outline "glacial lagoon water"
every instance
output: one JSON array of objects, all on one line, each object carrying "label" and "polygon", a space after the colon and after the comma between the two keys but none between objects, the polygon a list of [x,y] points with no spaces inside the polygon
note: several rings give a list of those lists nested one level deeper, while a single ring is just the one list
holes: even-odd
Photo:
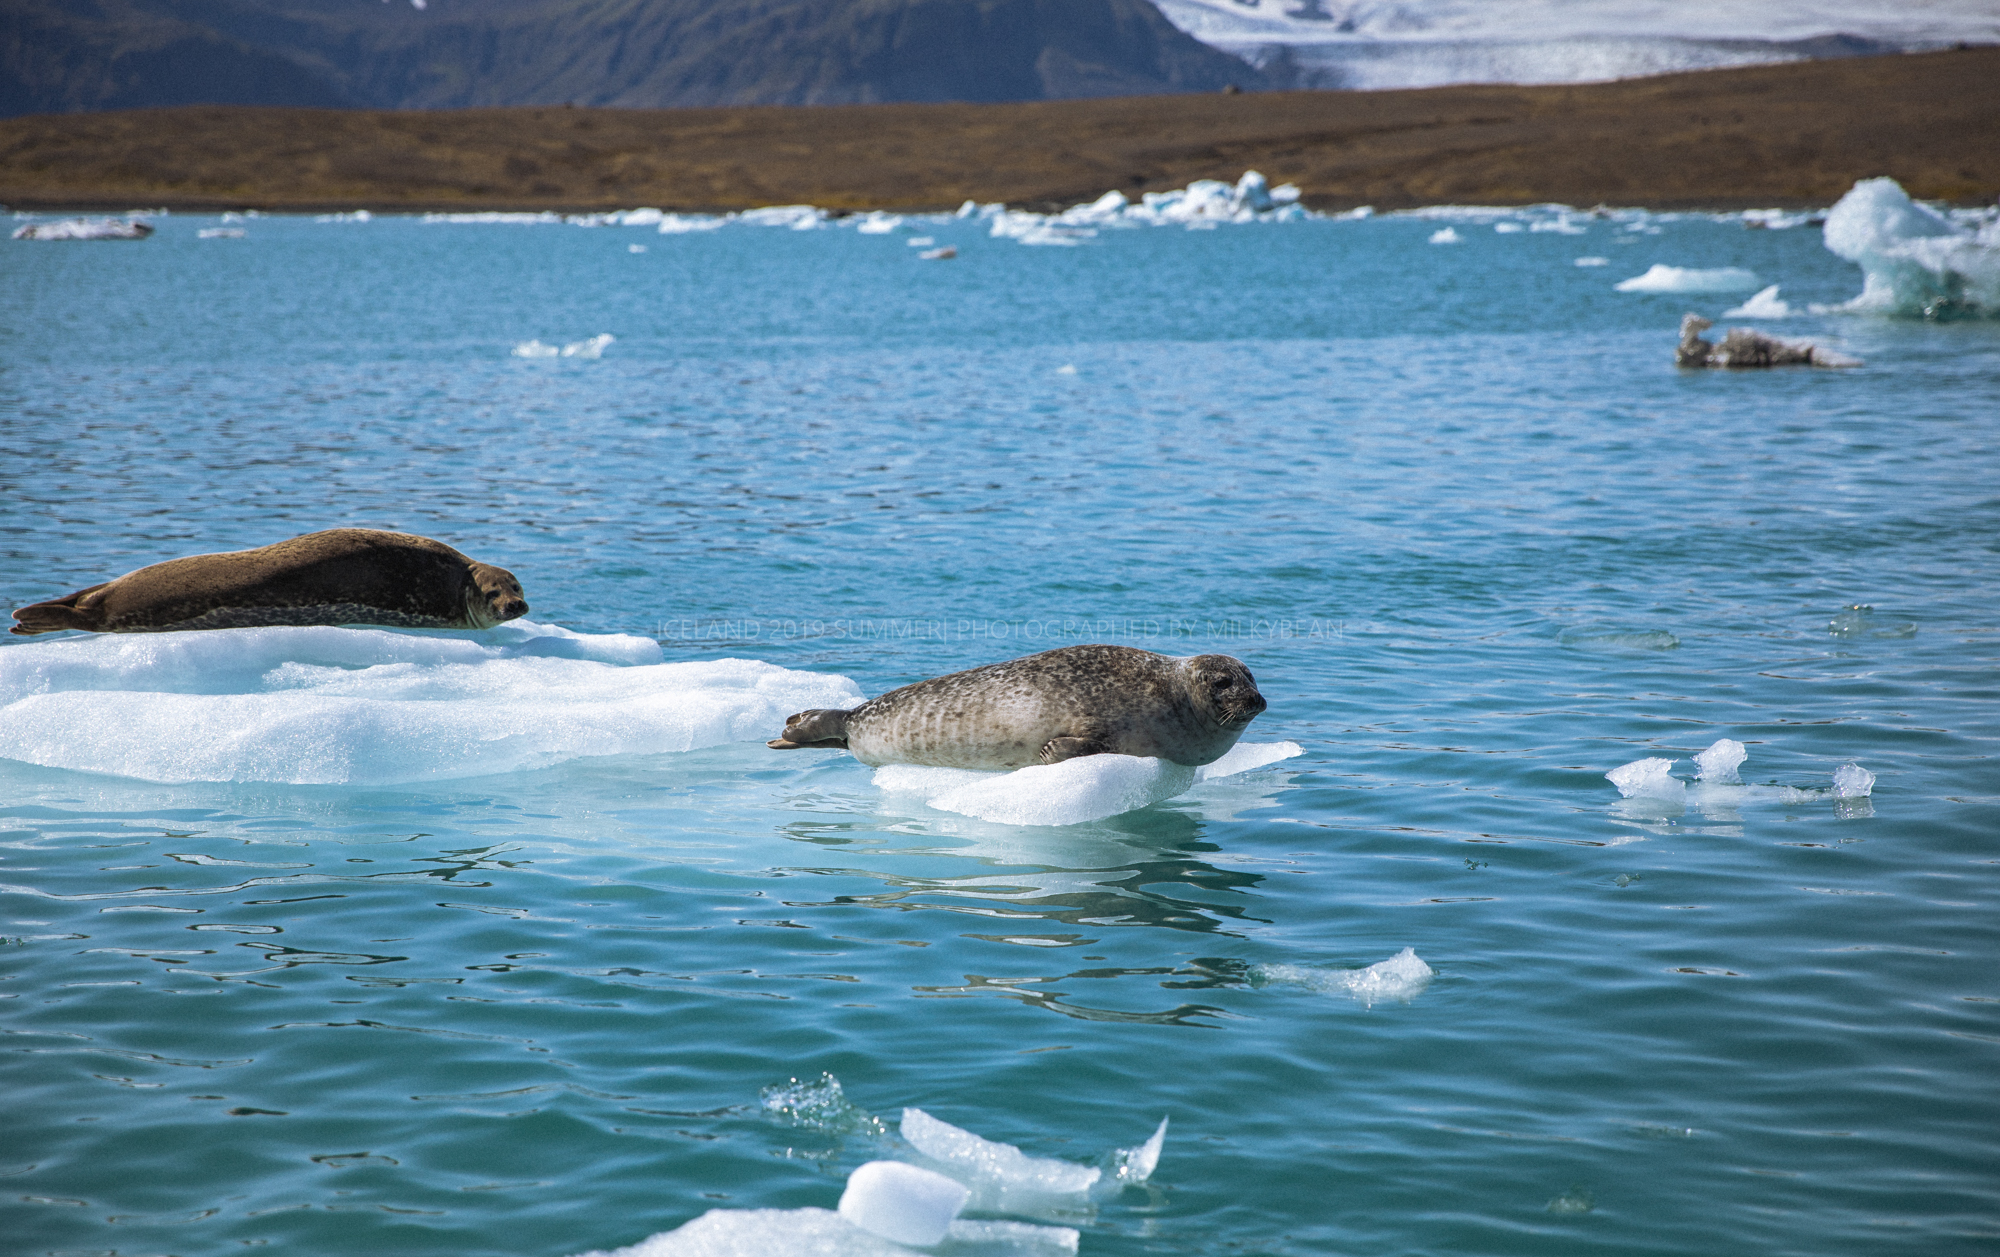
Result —
[{"label": "glacial lagoon water", "polygon": [[[12,608],[167,558],[350,524],[431,534],[520,575],[534,610],[487,634],[315,629],[25,640],[0,645],[0,1231],[8,1254],[374,1253],[558,1257],[631,1245],[709,1214],[714,1251],[887,1251],[830,1212],[860,1166],[1014,1144],[1058,1192],[985,1184],[937,1250],[1092,1254],[1975,1254],[2000,1237],[1996,576],[2000,576],[2000,320],[1827,310],[1862,292],[1863,274],[1800,221],[1541,210],[1137,228],[949,218],[597,225],[168,216],[145,242],[5,242],[0,251],[0,592]],[[1241,773],[1071,781],[1064,812],[1033,782],[941,781],[763,745],[785,713],[1052,646],[1092,640],[1245,659],[1269,700]],[[1679,316],[1738,308],[1866,362],[1856,369],[1681,373],[1670,364]],[[1741,786],[1697,779],[1694,755],[1742,742]],[[1852,762],[1873,792],[1833,789]]]}]

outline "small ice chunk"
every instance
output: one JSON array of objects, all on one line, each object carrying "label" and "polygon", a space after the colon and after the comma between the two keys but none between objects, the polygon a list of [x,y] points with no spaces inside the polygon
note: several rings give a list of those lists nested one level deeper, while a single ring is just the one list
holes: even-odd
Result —
[{"label": "small ice chunk", "polygon": [[1647,758],[1623,765],[1605,774],[1625,798],[1643,797],[1681,800],[1685,794],[1685,784],[1670,774],[1674,760],[1666,758]]},{"label": "small ice chunk", "polygon": [[1770,285],[1760,290],[1741,305],[1724,311],[1722,318],[1787,318],[1795,312],[1788,303],[1778,298],[1780,285]]},{"label": "small ice chunk", "polygon": [[635,254],[643,254],[648,252],[648,247],[643,244],[635,244],[628,244],[628,253]]},{"label": "small ice chunk", "polygon": [[856,1226],[899,1243],[928,1247],[944,1239],[950,1225],[970,1196],[969,1189],[945,1175],[898,1161],[871,1161],[857,1168],[850,1176],[838,1206],[838,1213]]},{"label": "small ice chunk", "polygon": [[1422,991],[1434,975],[1434,970],[1416,955],[1413,948],[1407,947],[1393,957],[1358,970],[1328,970],[1281,964],[1259,965],[1251,967],[1252,984],[1280,983],[1303,986],[1322,993],[1349,995],[1370,1007],[1377,1002],[1388,1000],[1407,1002]]},{"label": "small ice chunk", "polygon": [[1429,238],[1429,243],[1436,245],[1460,243],[1463,238],[1452,227],[1448,226],[1435,231]]},{"label": "small ice chunk", "polygon": [[1494,231],[1498,234],[1521,234],[1526,232],[1526,228],[1519,223],[1508,221],[1503,221],[1495,224]]},{"label": "small ice chunk", "polygon": [[916,1151],[972,1190],[967,1207],[988,1211],[1034,1215],[1079,1204],[1104,1173],[1097,1167],[1027,1155],[1013,1145],[987,1140],[911,1107],[904,1109],[900,1127],[901,1135]]},{"label": "small ice chunk", "polygon": [[535,359],[556,357],[561,355],[561,347],[547,344],[535,339],[526,342],[516,343],[511,352],[512,356]]},{"label": "small ice chunk", "polygon": [[1609,258],[1594,256],[1577,257],[1572,265],[1581,268],[1591,268],[1609,265]]},{"label": "small ice chunk", "polygon": [[1693,757],[1696,764],[1698,779],[1713,784],[1736,784],[1740,782],[1738,767],[1747,757],[1747,750],[1741,742],[1725,738],[1716,741],[1705,750]]},{"label": "small ice chunk", "polygon": [[1112,1177],[1120,1184],[1139,1184],[1147,1181],[1157,1166],[1170,1120],[1164,1116],[1155,1131],[1143,1144],[1130,1149],[1121,1149],[1112,1154]]},{"label": "small ice chunk", "polygon": [[1621,281],[1614,286],[1616,291],[1647,293],[1722,293],[1754,290],[1761,283],[1755,273],[1746,269],[1733,267],[1706,269],[1676,267],[1655,263],[1644,274]]},{"label": "small ice chunk", "polygon": [[1850,762],[1839,766],[1833,773],[1833,786],[1835,797],[1839,799],[1865,798],[1871,795],[1873,785],[1876,779],[1874,774],[1856,763]]}]

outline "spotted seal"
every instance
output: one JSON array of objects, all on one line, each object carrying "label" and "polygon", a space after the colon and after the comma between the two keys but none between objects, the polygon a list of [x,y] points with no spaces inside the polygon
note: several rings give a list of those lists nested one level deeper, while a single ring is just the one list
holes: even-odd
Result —
[{"label": "spotted seal", "polygon": [[1682,320],[1675,360],[1679,367],[1754,368],[1793,365],[1808,365],[1826,367],[1852,367],[1862,365],[1861,361],[1804,341],[1793,341],[1772,337],[1750,328],[1731,328],[1719,344],[1708,341],[1700,334],[1713,326],[1712,321],[1689,312]]},{"label": "spotted seal", "polygon": [[260,548],[179,558],[143,567],[109,582],[15,610],[12,634],[29,635],[69,629],[97,632],[147,632],[257,626],[367,624],[409,627],[483,629],[525,614],[528,607],[517,579],[505,569],[476,562],[442,542],[411,534],[356,528],[341,528],[307,534]]},{"label": "spotted seal", "polygon": [[816,709],[790,716],[782,735],[766,744],[780,750],[814,747],[845,748],[865,764],[905,763],[976,769],[1012,769],[1104,753],[1160,758],[1188,766],[1208,765],[1226,753],[1266,705],[1248,668],[1224,654],[1174,658],[1128,647],[1094,644],[1072,646],[919,682],[889,692],[850,710]]}]

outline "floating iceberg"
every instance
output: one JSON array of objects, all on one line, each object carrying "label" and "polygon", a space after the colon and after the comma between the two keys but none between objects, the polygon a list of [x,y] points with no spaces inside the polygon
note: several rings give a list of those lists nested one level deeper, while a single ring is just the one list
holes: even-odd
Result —
[{"label": "floating iceberg", "polygon": [[596,1251],[580,1257],[924,1257],[1069,1257],[1077,1252],[1079,1235],[1074,1229],[1001,1221],[952,1220],[938,1245],[918,1250],[875,1235],[835,1212],[817,1207],[791,1210],[711,1210],[674,1231],[658,1234],[634,1245],[608,1252]]},{"label": "floating iceberg", "polygon": [[2000,218],[1985,223],[1976,231],[1962,227],[1931,208],[1913,202],[1895,180],[1886,177],[1859,181],[1827,214],[1823,240],[1830,251],[1864,269],[1864,288],[1858,296],[1836,309],[1934,317],[1973,315],[2000,316]]},{"label": "floating iceberg", "polygon": [[1621,281],[1613,287],[1621,292],[1658,293],[1725,293],[1753,290],[1761,283],[1755,273],[1746,269],[1733,267],[1706,269],[1684,268],[1655,263],[1644,274]]},{"label": "floating iceberg", "polygon": [[1760,290],[1741,305],[1724,311],[1722,318],[1779,318],[1788,317],[1795,313],[1792,307],[1778,297],[1780,285],[1770,285]]},{"label": "floating iceberg", "polygon": [[100,218],[96,219],[79,218],[58,221],[30,223],[16,229],[11,237],[18,240],[53,241],[130,240],[145,239],[155,232],[150,223],[134,219]]},{"label": "floating iceberg", "polygon": [[1301,986],[1326,994],[1348,995],[1371,1007],[1376,1003],[1391,1000],[1407,1003],[1426,988],[1435,971],[1417,956],[1413,948],[1407,947],[1393,957],[1357,970],[1329,970],[1282,964],[1253,965],[1249,974],[1253,985],[1280,984]]},{"label": "floating iceberg", "polygon": [[1447,226],[1432,233],[1428,242],[1435,245],[1460,243],[1464,239],[1452,227]]},{"label": "floating iceberg", "polygon": [[213,781],[371,784],[449,779],[539,769],[582,757],[675,752],[764,737],[792,711],[858,704],[863,696],[850,679],[741,659],[667,663],[649,637],[581,634],[518,620],[488,631],[427,633],[365,628],[283,627],[80,637],[0,648],[0,757],[51,767],[165,782]]},{"label": "floating iceberg", "polygon": [[1303,754],[1298,743],[1285,742],[1264,744],[1239,743],[1213,764],[1194,769],[1159,759],[1107,754],[1087,756],[1051,765],[1034,765],[1006,773],[909,765],[887,765],[877,770],[872,782],[886,793],[923,796],[929,807],[1003,824],[1056,826],[1086,823],[1148,806],[1185,793],[1199,782],[1230,776]]}]

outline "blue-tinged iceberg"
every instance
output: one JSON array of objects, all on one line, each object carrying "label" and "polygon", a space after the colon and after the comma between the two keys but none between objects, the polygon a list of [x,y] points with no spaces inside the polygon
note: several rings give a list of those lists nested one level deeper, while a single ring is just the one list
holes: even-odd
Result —
[{"label": "blue-tinged iceberg", "polygon": [[1912,200],[1894,179],[1884,177],[1859,181],[1829,212],[1823,229],[1826,248],[1864,269],[1864,291],[1838,309],[1941,318],[1973,315],[2000,316],[2000,218],[1985,213],[1965,224]]}]

